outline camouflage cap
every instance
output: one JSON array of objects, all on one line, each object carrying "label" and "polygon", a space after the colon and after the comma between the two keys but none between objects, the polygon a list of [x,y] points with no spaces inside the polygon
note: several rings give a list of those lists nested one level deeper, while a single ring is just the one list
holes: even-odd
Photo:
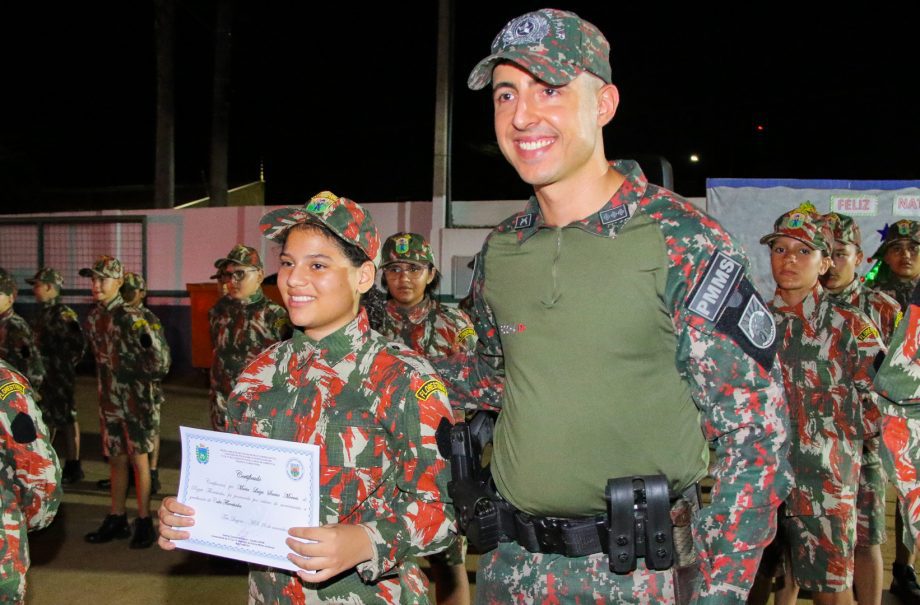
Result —
[{"label": "camouflage cap", "polygon": [[909,240],[920,244],[920,222],[907,219],[902,219],[890,225],[886,225],[883,240],[880,246],[872,256],[873,259],[881,259],[885,254],[890,246],[898,240]]},{"label": "camouflage cap", "polygon": [[609,43],[597,27],[571,12],[554,9],[542,9],[516,18],[507,23],[492,43],[490,55],[478,63],[468,78],[468,87],[473,90],[483,89],[491,80],[493,68],[501,61],[510,61],[525,70],[538,80],[557,86],[569,83],[583,71],[591,73],[607,83],[611,83],[610,48]]},{"label": "camouflage cap", "polygon": [[101,277],[122,278],[124,275],[124,270],[121,261],[114,257],[105,255],[99,257],[91,268],[83,268],[79,270],[79,275],[83,277]]},{"label": "camouflage cap", "polygon": [[861,247],[861,232],[859,226],[851,216],[833,212],[824,215],[823,217],[832,232],[835,242],[845,244],[852,244],[859,248]]},{"label": "camouflage cap", "polygon": [[62,288],[64,282],[63,277],[58,271],[50,267],[43,267],[35,273],[33,277],[25,280],[29,285],[42,284],[48,284],[56,286],[58,289]]},{"label": "camouflage cap", "polygon": [[774,222],[774,231],[760,238],[760,244],[770,244],[779,237],[787,236],[800,241],[817,250],[821,250],[829,254],[833,243],[833,235],[827,223],[810,202],[805,202],[797,208],[783,214]]},{"label": "camouflage cap", "polygon": [[414,233],[397,233],[389,237],[384,244],[382,255],[382,267],[399,262],[407,262],[426,266],[434,264],[434,257],[429,242],[421,235]]},{"label": "camouflage cap", "polygon": [[8,295],[12,295],[17,291],[17,287],[15,277],[11,274],[4,270],[0,269],[0,293]]},{"label": "camouflage cap", "polygon": [[227,256],[219,259],[214,262],[214,266],[219,269],[223,269],[226,264],[234,264],[262,269],[263,265],[259,254],[256,249],[240,243],[234,246]]},{"label": "camouflage cap", "polygon": [[121,288],[122,292],[129,290],[133,291],[146,290],[146,284],[145,280],[140,274],[129,272],[124,274],[124,282]]},{"label": "camouflage cap", "polygon": [[375,266],[379,266],[380,258],[380,244],[378,231],[370,214],[361,206],[348,198],[340,197],[328,191],[324,191],[312,197],[310,201],[301,208],[280,208],[263,215],[260,221],[260,229],[264,237],[273,241],[280,241],[288,229],[296,224],[313,222],[325,226],[347,243],[355,245],[365,253]]}]

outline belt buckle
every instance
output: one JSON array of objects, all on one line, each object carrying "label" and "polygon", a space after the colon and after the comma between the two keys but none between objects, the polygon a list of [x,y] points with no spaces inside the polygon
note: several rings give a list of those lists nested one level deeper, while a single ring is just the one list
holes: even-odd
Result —
[{"label": "belt buckle", "polygon": [[562,527],[566,520],[548,517],[534,519],[534,524],[537,529],[538,538],[542,551],[548,553],[561,554],[565,554],[565,544],[562,532]]}]

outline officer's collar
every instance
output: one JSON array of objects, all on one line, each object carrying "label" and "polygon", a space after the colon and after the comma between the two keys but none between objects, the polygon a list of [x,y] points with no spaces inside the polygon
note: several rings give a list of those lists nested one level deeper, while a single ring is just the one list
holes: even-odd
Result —
[{"label": "officer's collar", "polygon": [[[610,167],[624,176],[624,181],[610,199],[596,212],[580,220],[574,221],[566,226],[580,229],[588,233],[604,237],[615,237],[619,230],[637,210],[639,201],[645,194],[649,184],[638,163],[631,160],[616,160],[609,163]],[[507,221],[499,230],[515,232],[522,243],[542,228],[547,228],[536,196],[531,196],[524,210]]]},{"label": "officer's collar", "polygon": [[427,294],[422,301],[410,308],[402,307],[393,299],[388,299],[386,307],[387,312],[393,320],[399,322],[409,322],[413,324],[418,324],[424,321],[429,315],[434,306],[434,302]]},{"label": "officer's collar", "polygon": [[116,296],[107,303],[99,303],[99,305],[109,311],[114,309],[119,306],[124,306],[124,301],[120,294],[116,294]]},{"label": "officer's collar", "polygon": [[318,340],[312,339],[301,330],[295,330],[292,340],[293,345],[296,352],[306,353],[304,360],[310,359],[313,354],[319,355],[323,360],[331,366],[339,362],[349,354],[363,347],[370,335],[370,327],[365,309],[361,307],[356,317],[349,323],[330,334]]},{"label": "officer's collar", "polygon": [[787,304],[781,296],[778,287],[775,293],[772,305],[777,312],[786,315],[792,315],[797,316],[804,321],[810,321],[815,317],[820,306],[821,300],[824,295],[824,290],[820,283],[816,283],[806,296],[802,301],[794,305]]}]

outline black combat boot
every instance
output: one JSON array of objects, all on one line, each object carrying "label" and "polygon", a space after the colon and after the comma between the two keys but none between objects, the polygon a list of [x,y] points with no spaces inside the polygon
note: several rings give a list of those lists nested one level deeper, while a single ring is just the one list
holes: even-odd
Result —
[{"label": "black combat boot", "polygon": [[892,567],[893,580],[889,591],[903,603],[910,605],[920,605],[920,587],[913,567],[906,565],[894,563]]},{"label": "black combat boot", "polygon": [[142,518],[137,518],[134,523],[134,533],[128,548],[137,549],[149,548],[155,542],[157,537],[153,525],[153,521],[150,516]]},{"label": "black combat boot", "polygon": [[117,515],[110,513],[104,520],[98,530],[85,535],[85,541],[92,544],[98,544],[110,542],[113,539],[127,539],[132,533],[127,521],[126,514]]},{"label": "black combat boot", "polygon": [[80,460],[67,460],[65,463],[62,473],[61,483],[66,485],[75,483],[82,480],[85,475],[82,469]]}]

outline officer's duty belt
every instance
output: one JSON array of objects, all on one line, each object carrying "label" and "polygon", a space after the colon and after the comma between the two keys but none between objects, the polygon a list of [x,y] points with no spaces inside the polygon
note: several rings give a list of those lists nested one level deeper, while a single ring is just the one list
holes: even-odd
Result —
[{"label": "officer's duty belt", "polygon": [[610,569],[618,573],[627,573],[636,568],[636,558],[644,558],[648,569],[669,569],[677,559],[678,564],[683,564],[688,556],[692,558],[692,538],[690,534],[691,515],[700,507],[699,485],[695,483],[679,494],[668,493],[669,509],[662,512],[668,519],[654,518],[655,512],[650,510],[647,517],[633,511],[631,504],[629,511],[609,515],[616,509],[609,497],[611,490],[608,484],[608,513],[589,518],[536,517],[519,510],[505,500],[492,501],[498,512],[498,524],[505,539],[512,540],[530,552],[563,555],[569,557],[579,557],[603,552],[610,557]]}]

